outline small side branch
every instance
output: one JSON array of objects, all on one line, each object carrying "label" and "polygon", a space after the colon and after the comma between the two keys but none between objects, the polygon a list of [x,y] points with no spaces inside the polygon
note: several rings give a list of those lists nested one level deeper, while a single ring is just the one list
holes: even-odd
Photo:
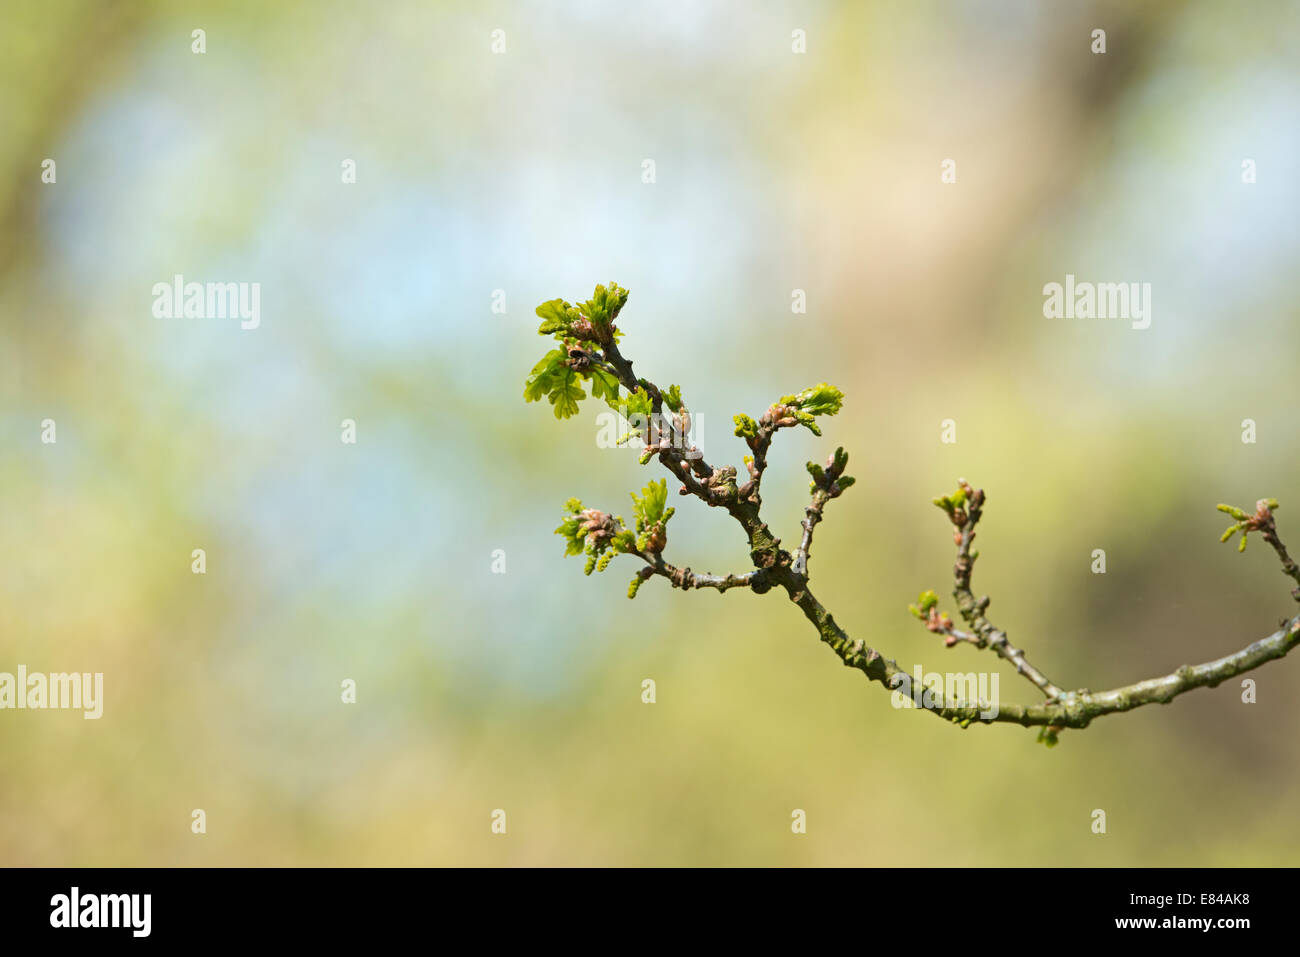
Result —
[{"label": "small side branch", "polygon": [[751,479],[739,488],[739,499],[756,507],[761,506],[760,486],[767,463],[767,455],[776,432],[784,428],[792,428],[803,425],[820,437],[821,431],[815,422],[816,416],[837,414],[841,406],[843,393],[825,382],[796,394],[784,396],[766,410],[757,423],[747,415],[735,415],[736,435],[744,438],[753,455],[744,460]]},{"label": "small side branch", "polygon": [[775,403],[762,415],[756,424],[747,416],[737,416],[737,434],[743,436],[753,455],[746,458],[745,464],[751,479],[739,488],[739,498],[761,507],[760,485],[767,465],[767,455],[776,432],[783,428],[791,428],[800,424],[792,414],[789,407],[781,403]]},{"label": "small side branch", "polygon": [[689,589],[711,588],[723,592],[735,587],[753,587],[757,591],[765,591],[760,581],[762,573],[758,570],[742,574],[730,574],[722,576],[706,573],[693,572],[689,567],[679,568],[664,560],[660,554],[639,554],[648,564],[639,574],[646,578],[657,575],[668,579],[674,588]]},{"label": "small side branch", "polygon": [[[1245,551],[1249,531],[1258,531],[1265,542],[1271,546],[1279,557],[1283,573],[1300,585],[1300,566],[1292,559],[1277,533],[1273,512],[1279,508],[1277,500],[1269,498],[1257,500],[1255,513],[1251,515],[1236,507],[1220,504],[1216,508],[1238,520],[1223,533],[1220,541],[1227,541],[1237,532],[1241,533],[1239,551]],[[1296,587],[1291,593],[1296,602],[1300,602],[1300,587]]]},{"label": "small side branch", "polygon": [[779,427],[770,421],[770,414],[763,416],[753,437],[746,437],[746,441],[753,453],[752,457],[746,457],[745,464],[750,478],[739,490],[739,498],[761,506],[760,485],[767,463],[767,455],[773,436]]},{"label": "small side branch", "polygon": [[[1029,706],[1003,702],[994,710],[977,703],[941,701],[926,709],[939,717],[962,725],[1004,723],[1043,728],[1051,733],[1066,728],[1085,729],[1094,719],[1155,703],[1166,704],[1182,694],[1203,687],[1216,687],[1221,683],[1284,656],[1300,643],[1300,615],[1287,621],[1280,630],[1226,657],[1197,665],[1183,665],[1171,673],[1102,692],[1071,691]],[[790,576],[781,584],[845,665],[862,671],[868,678],[893,691],[906,686],[911,676],[860,639],[852,639],[810,593],[803,580]]]},{"label": "small side branch", "polygon": [[824,491],[820,490],[813,493],[811,502],[805,509],[805,517],[801,523],[803,530],[802,538],[794,559],[793,570],[797,575],[807,576],[807,564],[810,554],[810,549],[815,526],[823,517],[823,509],[829,497]]},{"label": "small side branch", "polygon": [[1023,651],[1012,645],[1006,633],[994,625],[984,614],[991,600],[987,595],[976,599],[971,589],[971,577],[978,552],[971,549],[985,499],[984,490],[973,488],[962,478],[957,493],[935,500],[935,504],[944,509],[953,525],[957,555],[954,567],[954,596],[961,614],[973,633],[961,632],[952,627],[946,615],[936,615],[934,604],[922,596],[923,618],[930,629],[947,635],[950,648],[959,641],[965,641],[982,648],[989,648],[1015,667],[1016,671],[1040,689],[1049,700],[1058,699],[1064,691],[1027,659]]},{"label": "small side branch", "polygon": [[838,496],[856,482],[853,477],[842,475],[849,458],[841,446],[828,460],[825,469],[811,462],[807,463],[807,469],[812,478],[811,487],[811,502],[805,509],[805,519],[801,522],[803,535],[791,569],[795,574],[806,578],[814,527],[822,520],[825,506],[829,500]]}]

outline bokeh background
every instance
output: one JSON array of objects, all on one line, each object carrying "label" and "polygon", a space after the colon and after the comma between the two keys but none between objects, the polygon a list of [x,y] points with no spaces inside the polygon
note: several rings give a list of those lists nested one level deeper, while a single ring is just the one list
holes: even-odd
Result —
[{"label": "bokeh background", "polygon": [[[524,376],[543,349],[532,308],[612,279],[630,288],[623,345],[643,375],[683,385],[711,461],[741,465],[729,417],[825,379],[849,396],[824,438],[782,433],[764,491],[769,520],[787,543],[797,540],[809,459],[846,445],[859,485],[831,505],[812,552],[813,587],[843,625],[910,669],[980,671],[997,660],[968,648],[947,651],[905,613],[921,588],[950,589],[951,535],[929,500],[965,476],[989,491],[975,588],[994,597],[990,613],[1058,684],[1102,689],[1219,656],[1270,632],[1294,607],[1271,552],[1218,545],[1217,503],[1278,496],[1282,532],[1300,546],[1295,293],[1300,187],[1300,9],[1295,4],[951,2],[843,3],[5,3],[0,37],[0,670],[104,671],[106,713],[0,712],[0,864],[604,864],[1293,864],[1299,852],[1300,660],[1265,666],[1251,706],[1234,683],[1100,722],[1046,750],[1028,729],[955,727],[891,707],[889,696],[837,662],[794,607],[776,595],[677,593],[655,579],[628,603],[629,559],[588,580],[551,533],[567,496],[628,514],[628,493],[655,475],[629,452],[598,448],[595,402],[565,424],[520,397]],[[261,283],[262,327],[151,316],[151,285],[180,273],[193,280]],[[1153,284],[1152,325],[1043,318],[1043,284],[1078,278]],[[667,556],[698,570],[744,570],[744,542],[726,516],[682,501]],[[1003,670],[1003,699],[1032,700],[1036,691]],[[942,419],[957,420],[957,444],[939,443]],[[808,834],[791,835],[792,809],[808,812]],[[508,835],[489,833],[495,808],[507,810]],[[57,420],[57,445],[39,442],[44,418]],[[340,442],[342,419],[357,420],[357,445]],[[1092,549],[1107,550],[1107,574],[1090,573]],[[207,575],[191,574],[193,548],[207,550]],[[340,703],[342,679],[358,682],[357,704]],[[207,811],[207,834],[191,834],[192,809]],[[641,703],[642,679],[656,679],[658,703]],[[40,182],[44,158],[57,160],[57,184]],[[1107,53],[1089,51],[1094,28],[1107,30]],[[791,290],[806,290],[807,313],[791,313]],[[356,160],[357,183],[341,184],[342,160]]]}]

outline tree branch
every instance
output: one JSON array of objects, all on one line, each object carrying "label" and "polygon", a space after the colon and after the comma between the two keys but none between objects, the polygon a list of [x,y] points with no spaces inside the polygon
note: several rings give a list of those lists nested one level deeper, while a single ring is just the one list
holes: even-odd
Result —
[{"label": "tree branch", "polygon": [[[681,482],[681,495],[693,495],[713,507],[724,507],[745,532],[754,571],[718,576],[676,567],[663,559],[664,527],[673,510],[663,511],[664,483],[652,483],[637,502],[639,539],[617,519],[570,500],[570,515],[558,530],[569,540],[567,553],[588,552],[588,569],[605,566],[615,553],[632,553],[645,561],[628,590],[631,598],[641,582],[659,575],[682,589],[747,587],[759,594],[779,585],[845,665],[861,671],[871,680],[895,692],[909,685],[912,677],[861,639],[851,639],[809,589],[808,561],[815,526],[822,520],[826,503],[854,483],[843,471],[848,459],[841,447],[824,468],[808,462],[812,483],[799,549],[791,556],[762,520],[759,490],[773,436],[779,429],[801,424],[821,435],[813,418],[838,412],[842,393],[824,384],[775,402],[758,423],[743,415],[736,416],[736,434],[744,438],[754,456],[745,461],[751,478],[738,488],[735,467],[711,468],[697,448],[684,449],[690,416],[676,386],[666,393],[649,380],[637,377],[617,346],[613,322],[628,295],[616,285],[597,287],[594,298],[577,309],[558,299],[539,306],[543,334],[554,334],[564,348],[548,354],[534,370],[524,392],[529,402],[548,394],[558,416],[566,417],[576,410],[570,387],[572,374],[611,376],[631,394],[642,388],[654,415],[662,415],[666,404],[674,416],[665,440],[646,446],[647,457],[655,457]],[[1041,739],[1054,744],[1059,729],[1083,729],[1097,718],[1154,703],[1166,703],[1195,688],[1214,686],[1283,656],[1300,643],[1300,615],[1286,621],[1280,630],[1225,657],[1103,692],[1067,691],[1050,680],[984,615],[991,599],[973,595],[970,578],[979,553],[971,549],[986,496],[962,479],[955,494],[934,500],[948,515],[955,529],[954,599],[970,630],[960,630],[937,609],[938,597],[926,591],[912,611],[950,647],[962,642],[996,652],[1047,697],[1031,705],[950,701],[921,696],[921,708],[960,725],[1006,723],[1045,728]],[[1277,535],[1273,513],[1278,503],[1260,499],[1253,515],[1229,506],[1218,506],[1237,520],[1222,538],[1241,532],[1243,550],[1248,532],[1258,532],[1279,556],[1283,572],[1298,584],[1291,594],[1300,602],[1300,569]]]},{"label": "tree branch", "polygon": [[667,578],[675,588],[688,589],[712,588],[722,592],[734,587],[753,587],[763,590],[761,582],[763,572],[755,570],[742,574],[731,574],[720,576],[704,573],[694,573],[689,567],[679,568],[665,561],[661,555],[635,552],[647,562],[647,567],[641,570],[640,574],[647,579],[655,575]]},{"label": "tree branch", "polygon": [[760,485],[767,463],[767,455],[774,435],[780,428],[796,425],[798,421],[783,415],[783,409],[777,405],[772,405],[760,419],[752,436],[745,436],[745,440],[754,454],[744,462],[751,478],[739,490],[740,498],[749,500],[756,506],[761,506]]},{"label": "tree branch", "polygon": [[824,507],[829,498],[827,493],[819,489],[812,494],[812,499],[809,505],[805,507],[805,517],[801,523],[803,533],[792,568],[795,573],[803,576],[807,576],[807,565],[810,555],[810,549],[815,526],[822,519]]},{"label": "tree branch", "polygon": [[[1055,729],[1085,728],[1095,719],[1154,703],[1168,703],[1180,695],[1200,687],[1212,687],[1285,655],[1300,643],[1300,615],[1271,635],[1225,657],[1194,666],[1183,665],[1170,674],[1102,692],[1091,692],[1085,689],[1062,693],[1057,699],[1029,705],[999,703],[996,713],[980,704],[937,702],[934,706],[925,708],[938,716],[964,725],[1006,723]],[[781,584],[845,665],[862,671],[868,678],[894,691],[911,684],[911,676],[860,640],[851,639],[799,579],[782,580]]]},{"label": "tree branch", "polygon": [[807,469],[812,478],[810,491],[812,496],[810,504],[805,508],[805,519],[801,522],[804,532],[793,563],[793,570],[797,575],[806,576],[813,531],[817,523],[822,520],[825,506],[830,499],[837,497],[846,489],[855,483],[855,479],[842,474],[849,458],[841,446],[828,460],[825,470],[811,462],[807,463]]},{"label": "tree branch", "polygon": [[[972,488],[964,479],[960,479],[958,492],[933,501],[947,513],[954,527],[954,541],[957,547],[957,555],[954,567],[954,596],[961,614],[974,633],[968,634],[951,627],[946,615],[935,616],[933,605],[925,609],[929,613],[925,620],[930,630],[946,634],[950,640],[945,643],[951,647],[959,641],[966,641],[980,648],[990,648],[1051,699],[1059,698],[1064,691],[1027,660],[1024,652],[1011,644],[1005,632],[995,626],[984,614],[991,600],[987,595],[976,599],[971,589],[973,567],[979,553],[971,550],[985,499],[984,490]],[[921,603],[930,604],[923,594]],[[936,619],[939,627],[933,626]]]},{"label": "tree branch", "polygon": [[[1263,539],[1274,549],[1281,563],[1283,573],[1300,584],[1300,567],[1289,555],[1286,547],[1280,540],[1276,531],[1276,524],[1272,512],[1279,505],[1275,499],[1261,499],[1256,502],[1256,511],[1252,516],[1243,510],[1232,506],[1221,504],[1217,506],[1217,510],[1231,515],[1239,521],[1223,533],[1220,541],[1227,541],[1237,532],[1241,533],[1239,551],[1245,551],[1248,532],[1259,531]],[[1292,590],[1292,596],[1300,603],[1300,586]]]}]

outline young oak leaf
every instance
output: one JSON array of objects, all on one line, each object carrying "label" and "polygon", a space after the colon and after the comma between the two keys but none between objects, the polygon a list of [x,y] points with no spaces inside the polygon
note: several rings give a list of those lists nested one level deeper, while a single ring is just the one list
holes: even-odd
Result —
[{"label": "young oak leaf", "polygon": [[581,319],[579,311],[563,299],[559,298],[540,304],[536,309],[536,314],[543,320],[538,330],[539,335],[548,335],[558,333],[570,334],[574,323]]},{"label": "young oak leaf", "polygon": [[617,402],[619,395],[619,386],[617,378],[607,370],[593,367],[589,371],[591,383],[591,394],[594,399],[603,397],[611,408],[617,408]]},{"label": "young oak leaf", "polygon": [[591,299],[579,305],[579,309],[593,325],[607,326],[613,322],[625,304],[629,295],[628,290],[611,281],[608,287],[600,284],[596,286]]},{"label": "young oak leaf", "polygon": [[545,394],[552,405],[556,418],[565,419],[578,413],[578,402],[586,396],[581,383],[581,376],[568,366],[565,351],[556,349],[548,353],[534,367],[524,386],[524,397],[527,402],[539,401]]},{"label": "young oak leaf", "polygon": [[637,517],[637,529],[640,531],[658,522],[663,516],[667,498],[667,483],[665,479],[648,482],[639,498],[635,493],[631,493],[634,505],[634,512]]},{"label": "young oak leaf", "polygon": [[566,419],[576,414],[579,410],[578,403],[586,396],[578,375],[571,370],[565,368],[563,377],[556,376],[548,397],[552,405],[555,416],[559,419]]},{"label": "young oak leaf", "polygon": [[567,370],[564,364],[566,356],[563,350],[557,349],[549,352],[534,366],[527,379],[524,390],[524,397],[527,402],[537,401],[551,392],[554,387],[556,379]]},{"label": "young oak leaf", "polygon": [[677,413],[681,412],[683,402],[679,385],[672,384],[664,395],[664,403],[672,412]]},{"label": "young oak leaf", "polygon": [[835,415],[842,407],[843,393],[837,388],[824,382],[794,395],[783,396],[780,400],[780,404],[787,406],[795,419],[819,437],[822,433],[819,426],[815,423],[814,418],[821,415]]},{"label": "young oak leaf", "polygon": [[821,383],[802,392],[795,396],[782,398],[783,403],[796,406],[811,415],[835,415],[842,407],[843,394],[841,390],[826,383]]},{"label": "young oak leaf", "polygon": [[637,389],[627,395],[626,399],[619,402],[619,410],[623,417],[630,419],[635,415],[646,417],[651,413],[652,401],[647,391],[642,387],[638,385]]},{"label": "young oak leaf", "polygon": [[582,502],[576,498],[569,498],[566,503],[565,508],[570,514],[563,518],[560,526],[555,529],[555,534],[562,535],[566,542],[565,556],[580,554],[584,551],[586,544],[586,532],[583,528],[584,520],[581,514],[583,510]]}]

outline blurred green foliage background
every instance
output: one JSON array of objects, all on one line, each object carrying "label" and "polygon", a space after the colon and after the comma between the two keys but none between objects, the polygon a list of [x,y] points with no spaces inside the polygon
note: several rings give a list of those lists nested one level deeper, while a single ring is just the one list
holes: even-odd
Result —
[{"label": "blurred green foliage background", "polygon": [[[765,513],[788,545],[797,541],[809,459],[846,445],[859,485],[831,504],[811,556],[814,589],[843,625],[902,664],[939,672],[989,669],[993,655],[943,647],[905,612],[921,588],[950,589],[951,534],[930,501],[963,475],[989,492],[975,589],[993,596],[990,616],[1059,684],[1102,689],[1219,656],[1268,633],[1295,605],[1268,549],[1219,547],[1217,503],[1278,496],[1282,534],[1300,547],[1296,389],[1300,10],[1295,4],[950,2],[844,3],[6,3],[0,90],[0,669],[104,671],[107,702],[100,722],[69,712],[0,711],[0,864],[1288,864],[1297,861],[1300,660],[1260,669],[1256,705],[1233,684],[1100,722],[1048,751],[1017,727],[958,729],[890,705],[889,696],[840,664],[780,595],[674,593],[658,578],[627,602],[628,559],[589,581],[551,533],[568,496],[629,514],[628,492],[660,474],[596,443],[596,402],[565,424],[520,397],[524,375],[543,350],[532,307],[612,279],[630,288],[623,349],[651,379],[681,383],[713,464],[741,464],[729,418],[824,379],[848,394],[825,439],[782,433],[765,484]],[[151,285],[179,273],[195,280],[261,282],[262,327],[151,316]],[[1153,283],[1153,325],[1043,318],[1043,284],[1079,279]],[[741,535],[725,515],[682,501],[666,555],[697,570],[744,571]],[[1031,701],[1036,691],[1003,671],[1003,699]],[[490,834],[492,809],[508,811],[508,835]],[[191,549],[207,549],[207,575],[190,573]],[[340,704],[342,679],[358,681],[358,704]],[[790,834],[792,809],[808,811],[808,834]],[[191,809],[207,811],[208,834],[190,834]],[[42,419],[57,420],[58,444],[40,444]],[[1093,548],[1107,550],[1107,575],[1089,573]],[[943,418],[958,422],[956,445],[938,442]],[[357,445],[339,442],[343,418],[357,420]],[[956,159],[958,183],[940,184],[942,159]],[[357,161],[357,184],[340,184],[343,159]],[[44,158],[57,160],[57,184],[40,183]],[[645,677],[657,680],[658,703],[640,703]],[[1107,53],[1089,52],[1094,28],[1107,30]],[[1258,422],[1258,443],[1240,441],[1242,419]],[[790,313],[794,288],[807,291],[807,314]],[[1241,182],[1242,159],[1257,161],[1258,183]]]}]

